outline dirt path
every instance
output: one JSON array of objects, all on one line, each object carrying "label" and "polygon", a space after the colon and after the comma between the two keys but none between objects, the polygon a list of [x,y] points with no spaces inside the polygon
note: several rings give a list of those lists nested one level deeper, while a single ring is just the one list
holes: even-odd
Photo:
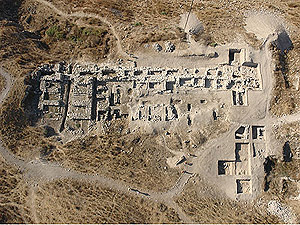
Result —
[{"label": "dirt path", "polygon": [[[121,42],[121,40],[114,26],[105,18],[93,13],[76,12],[72,13],[69,14],[64,12],[59,9],[54,5],[50,2],[43,0],[34,0],[39,3],[47,6],[51,8],[54,12],[63,17],[67,19],[69,19],[73,17],[82,18],[92,18],[97,19],[106,24],[109,28],[114,36],[115,36],[117,45],[117,50],[119,54],[123,57],[127,59],[129,59],[131,58],[129,54],[124,51]],[[82,22],[75,21],[75,24],[80,25],[78,26],[83,25],[87,26],[92,27],[92,25],[88,25]]]},{"label": "dirt path", "polygon": [[281,118],[273,118],[273,124],[275,125],[279,125],[291,123],[296,122],[300,120],[300,112],[293,114],[280,117]]},{"label": "dirt path", "polygon": [[4,77],[6,81],[5,82],[5,86],[0,94],[0,104],[2,103],[12,86],[13,82],[13,80],[12,76],[5,71],[0,67],[0,74]]},{"label": "dirt path", "polygon": [[32,218],[35,224],[39,224],[39,221],[37,217],[36,209],[35,205],[36,207],[36,203],[35,201],[36,197],[35,192],[36,194],[36,190],[35,186],[31,185],[31,187],[30,187],[28,195],[29,195],[29,205],[31,212]]}]

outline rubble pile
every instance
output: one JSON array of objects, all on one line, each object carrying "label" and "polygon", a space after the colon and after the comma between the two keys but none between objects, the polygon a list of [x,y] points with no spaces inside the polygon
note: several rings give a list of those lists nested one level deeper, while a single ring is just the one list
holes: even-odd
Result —
[{"label": "rubble pile", "polygon": [[271,200],[273,201],[269,201],[267,210],[272,214],[276,216],[277,216],[285,222],[283,223],[294,223],[294,221],[295,215],[286,207],[281,205],[281,203],[275,200]]},{"label": "rubble pile", "polygon": [[165,43],[165,52],[171,52],[175,51],[175,45],[169,41],[168,41],[166,42]]},{"label": "rubble pile", "polygon": [[156,43],[154,44],[153,45],[153,49],[158,52],[162,51],[162,46],[160,44]]}]

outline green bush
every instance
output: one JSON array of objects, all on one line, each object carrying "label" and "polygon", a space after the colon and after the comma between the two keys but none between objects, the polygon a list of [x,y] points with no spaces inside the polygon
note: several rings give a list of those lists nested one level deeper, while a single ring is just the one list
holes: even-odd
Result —
[{"label": "green bush", "polygon": [[215,47],[218,45],[218,44],[214,42],[212,42],[208,44],[210,45],[208,46]]},{"label": "green bush", "polygon": [[73,35],[68,39],[76,43],[79,42],[83,41],[82,40],[80,36]]},{"label": "green bush", "polygon": [[99,36],[100,38],[106,34],[107,32],[107,30],[103,29],[96,29],[84,27],[83,28],[77,29],[74,33],[74,34],[68,37],[69,40],[74,42],[76,43],[80,43],[87,39],[88,36]]},{"label": "green bush", "polygon": [[144,25],[140,22],[138,22],[133,25],[135,26],[140,26]]},{"label": "green bush", "polygon": [[82,35],[88,36],[96,32],[91,28],[83,28],[81,34],[82,32]]},{"label": "green bush", "polygon": [[64,34],[58,26],[54,25],[53,26],[49,28],[46,32],[46,35],[50,37],[55,38],[59,40],[63,38],[64,38]]}]

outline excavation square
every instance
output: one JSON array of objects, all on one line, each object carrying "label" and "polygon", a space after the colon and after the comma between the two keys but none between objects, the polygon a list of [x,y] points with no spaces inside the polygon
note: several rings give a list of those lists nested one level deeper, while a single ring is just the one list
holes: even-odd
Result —
[{"label": "excavation square", "polygon": [[235,139],[249,139],[249,125],[247,126],[241,126],[237,131],[236,129],[235,135]]},{"label": "excavation square", "polygon": [[236,143],[235,146],[235,153],[236,161],[239,162],[247,161],[249,160],[250,152],[249,143]]},{"label": "excavation square", "polygon": [[250,179],[238,179],[236,180],[237,188],[237,194],[251,194],[252,192],[252,184]]},{"label": "excavation square", "polygon": [[218,175],[234,175],[235,171],[235,161],[229,161],[223,160],[219,160],[218,163]]},{"label": "excavation square", "polygon": [[265,127],[263,126],[253,126],[252,129],[252,137],[255,141],[255,139],[258,140],[265,140]]}]

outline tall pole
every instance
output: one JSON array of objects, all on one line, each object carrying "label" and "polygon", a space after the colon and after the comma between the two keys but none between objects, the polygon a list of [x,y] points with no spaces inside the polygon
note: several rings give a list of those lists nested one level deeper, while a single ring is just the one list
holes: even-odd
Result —
[{"label": "tall pole", "polygon": [[188,13],[186,22],[184,27],[184,31],[185,31],[189,18],[192,8],[194,0],[192,0],[189,12]]}]

